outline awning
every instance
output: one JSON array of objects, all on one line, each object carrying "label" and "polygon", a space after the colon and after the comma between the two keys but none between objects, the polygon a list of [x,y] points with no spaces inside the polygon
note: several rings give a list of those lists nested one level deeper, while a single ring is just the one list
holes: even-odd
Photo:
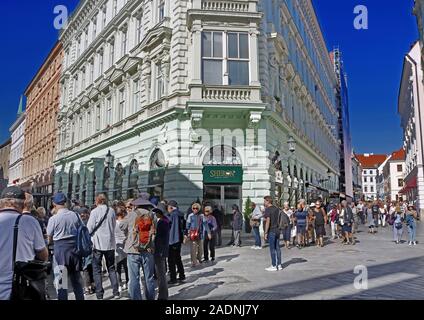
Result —
[{"label": "awning", "polygon": [[406,194],[409,190],[417,188],[417,175],[410,180],[408,181],[404,187],[399,193],[402,194]]}]

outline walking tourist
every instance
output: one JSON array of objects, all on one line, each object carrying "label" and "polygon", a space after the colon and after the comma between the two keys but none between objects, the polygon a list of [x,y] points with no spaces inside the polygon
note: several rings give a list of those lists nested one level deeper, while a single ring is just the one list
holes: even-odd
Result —
[{"label": "walking tourist", "polygon": [[[23,210],[25,198],[25,194],[20,188],[12,186],[4,189],[0,196],[0,246],[2,253],[0,256],[0,300],[10,300],[12,298],[12,285],[14,272],[13,269],[13,261],[20,262],[27,262],[35,260],[48,261],[48,252],[39,224],[33,217],[29,216],[21,215]],[[17,227],[17,240],[15,245],[14,241],[14,230],[16,225]],[[16,256],[14,257],[14,248],[16,248]]]},{"label": "walking tourist", "polygon": [[[90,295],[95,293],[95,288],[93,271],[92,262],[92,253],[88,256],[83,258],[83,273],[84,293],[86,295]],[[88,222],[90,214],[88,208],[84,207],[79,207],[76,211],[79,215],[84,225],[86,226]]]},{"label": "walking tourist", "polygon": [[132,204],[134,208],[122,221],[119,226],[122,231],[126,234],[127,238],[124,250],[127,255],[128,270],[129,274],[128,292],[131,300],[142,300],[140,281],[140,271],[142,268],[146,287],[144,291],[146,300],[155,300],[155,287],[154,274],[155,264],[153,252],[154,248],[154,235],[155,231],[154,222],[154,218],[152,210],[155,206],[149,201],[150,195],[147,193],[141,193],[138,199],[134,200]]},{"label": "walking tourist", "polygon": [[355,244],[355,240],[352,233],[352,225],[354,220],[352,211],[346,200],[343,200],[341,204],[342,206],[341,214],[343,221],[342,228],[344,240],[343,243],[348,245],[350,244],[354,245]]},{"label": "walking tourist", "polygon": [[102,300],[104,295],[104,289],[102,283],[102,263],[103,257],[105,258],[106,266],[113,292],[113,296],[116,300],[120,298],[119,286],[115,266],[115,255],[116,243],[115,238],[116,218],[115,211],[107,205],[107,200],[106,195],[100,194],[95,198],[96,208],[91,212],[87,227],[92,236],[93,246],[93,270],[96,289],[96,296],[98,300]]},{"label": "walking tourist", "polygon": [[[204,241],[204,249],[203,247],[204,255],[204,261],[207,262],[209,261],[209,250],[210,252],[211,261],[215,261],[215,253],[216,235],[217,227],[218,229],[217,223],[215,218],[212,214],[212,207],[208,206],[206,206],[204,210],[205,217],[207,221],[211,238],[208,237],[208,233],[203,235]],[[208,231],[204,230],[205,234]]]},{"label": "walking tourist", "polygon": [[394,234],[394,241],[397,243],[395,244],[400,244],[403,233],[403,225],[402,210],[400,206],[397,206],[395,210],[394,222],[393,226]]},{"label": "walking tourist", "polygon": [[289,203],[287,202],[286,201],[283,205],[282,213],[286,215],[288,222],[287,227],[286,225],[282,231],[283,239],[283,240],[287,249],[288,249],[292,248],[290,247],[291,233],[293,225],[293,213],[289,206]]},{"label": "walking tourist", "polygon": [[235,203],[232,207],[233,213],[233,219],[232,224],[234,235],[234,242],[233,246],[237,247],[241,247],[241,232],[243,224],[243,216],[240,211],[238,206]]},{"label": "walking tourist", "polygon": [[375,234],[376,232],[375,220],[373,215],[373,211],[371,207],[371,203],[368,203],[367,207],[366,208],[367,218],[367,222],[369,231],[368,232],[372,234]]},{"label": "walking tourist", "polygon": [[179,211],[177,202],[173,200],[169,200],[167,209],[170,216],[170,227],[169,246],[169,250],[168,261],[170,273],[170,279],[169,284],[177,284],[177,270],[179,275],[179,281],[185,281],[185,275],[184,268],[181,257],[181,246],[183,242],[184,232],[185,227],[183,214]]},{"label": "walking tourist", "polygon": [[416,234],[417,222],[416,224],[417,217],[417,213],[412,205],[410,205],[407,210],[406,213],[406,224],[408,228],[409,238],[409,245],[417,245],[416,238]]},{"label": "walking tourist", "polygon": [[278,271],[282,264],[281,249],[279,244],[280,236],[279,221],[280,215],[280,211],[277,207],[273,205],[273,201],[270,196],[266,196],[264,199],[265,212],[264,216],[265,220],[265,239],[268,239],[269,241],[271,260],[272,265],[265,270],[271,272]]},{"label": "walking tourist", "polygon": [[337,236],[338,238],[337,226],[339,218],[339,212],[336,204],[333,204],[331,209],[328,215],[330,220],[331,230],[332,236],[332,240],[335,240]]},{"label": "walking tourist", "polygon": [[157,220],[156,225],[156,234],[154,238],[154,253],[155,267],[158,285],[158,300],[168,300],[168,285],[166,277],[166,259],[169,254],[169,243],[170,227],[170,223],[168,219],[165,214],[167,210],[164,204],[159,203],[157,207],[152,210],[155,212]]},{"label": "walking tourist", "polygon": [[255,239],[255,245],[251,248],[254,249],[262,249],[262,243],[261,239],[260,230],[261,221],[263,216],[259,206],[256,205],[256,203],[252,202],[251,207],[253,210],[251,220],[250,222]]},{"label": "walking tourist", "polygon": [[[116,208],[116,220],[115,235],[116,247],[115,256],[116,272],[119,285],[119,291],[121,292],[128,289],[129,275],[128,271],[127,256],[124,249],[125,247],[126,237],[125,233],[121,230],[120,225],[126,216],[127,214],[126,209],[121,206]],[[122,271],[124,271],[125,281],[122,281]]]},{"label": "walking tourist", "polygon": [[188,216],[186,230],[187,228],[187,240],[189,241],[191,249],[191,258],[192,268],[196,267],[202,262],[203,250],[203,240],[206,233],[210,240],[212,238],[207,221],[203,214],[201,212],[201,205],[195,202],[192,206],[192,213]]},{"label": "walking tourist", "polygon": [[297,236],[297,247],[300,249],[306,245],[305,241],[305,237],[307,230],[307,226],[308,212],[306,209],[306,204],[305,200],[302,200],[298,203],[297,210],[295,213],[295,217]]},{"label": "walking tourist", "polygon": [[317,201],[315,207],[312,211],[314,216],[315,229],[316,237],[317,247],[323,247],[324,245],[324,236],[326,235],[325,230],[325,226],[327,223],[327,214],[326,216],[324,209],[320,206],[322,205],[321,201]]},{"label": "walking tourist", "polygon": [[74,294],[76,300],[84,300],[84,294],[81,275],[80,271],[83,271],[83,263],[82,259],[76,252],[76,236],[78,227],[82,222],[78,214],[66,208],[67,198],[63,193],[56,193],[52,200],[57,212],[54,216],[50,218],[47,228],[47,234],[49,237],[49,242],[54,244],[54,259],[56,265],[54,269],[55,279],[55,286],[57,290],[58,300],[68,300],[68,275],[71,281]]}]

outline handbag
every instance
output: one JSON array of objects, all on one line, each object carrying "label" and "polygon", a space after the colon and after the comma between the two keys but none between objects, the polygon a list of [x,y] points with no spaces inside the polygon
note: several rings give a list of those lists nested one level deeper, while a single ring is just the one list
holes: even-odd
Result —
[{"label": "handbag", "polygon": [[22,215],[20,215],[16,220],[14,228],[13,249],[13,255],[12,266],[13,270],[12,291],[10,300],[18,301],[19,300],[32,300],[41,301],[46,300],[46,286],[45,281],[47,277],[47,272],[49,265],[49,263],[41,261],[16,262],[16,257],[19,223]]},{"label": "handbag", "polygon": [[402,223],[395,223],[395,228],[398,230],[402,229],[403,227]]}]

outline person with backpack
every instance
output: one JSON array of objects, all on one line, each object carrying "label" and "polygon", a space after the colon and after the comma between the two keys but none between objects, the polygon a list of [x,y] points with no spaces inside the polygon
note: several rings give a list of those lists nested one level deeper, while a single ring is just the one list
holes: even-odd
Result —
[{"label": "person with backpack", "polygon": [[264,216],[265,222],[265,239],[268,239],[269,243],[271,259],[271,266],[265,269],[265,270],[269,272],[273,272],[278,271],[281,266],[282,262],[281,249],[279,244],[280,236],[280,221],[282,221],[280,214],[280,210],[275,206],[273,204],[273,200],[271,196],[265,196],[264,199],[265,212]]},{"label": "person with backpack", "polygon": [[[24,191],[15,186],[4,188],[0,196],[0,246],[2,253],[0,256],[0,300],[9,300],[13,299],[12,292],[14,273],[14,262],[27,262],[35,260],[44,261],[48,261],[48,252],[39,224],[33,217],[22,214],[25,199],[25,195]],[[15,226],[17,227],[16,232],[17,237],[15,239]]]},{"label": "person with backpack", "polygon": [[213,238],[206,219],[201,212],[201,205],[195,202],[192,206],[192,213],[188,216],[186,224],[187,234],[185,239],[189,241],[191,250],[191,258],[192,268],[196,267],[202,262],[203,250],[203,241],[206,234],[209,239]]},{"label": "person with backpack", "polygon": [[120,229],[124,232],[127,237],[124,250],[127,254],[127,259],[129,274],[129,281],[128,292],[131,300],[142,300],[140,281],[140,269],[143,269],[144,276],[146,285],[145,296],[147,300],[155,300],[155,288],[154,271],[155,267],[154,254],[154,242],[155,228],[153,212],[151,211],[155,206],[149,201],[150,195],[147,193],[141,193],[138,199],[131,202],[135,209],[128,214],[120,224]]},{"label": "person with backpack", "polygon": [[324,245],[324,236],[326,235],[325,230],[325,226],[327,223],[327,216],[324,210],[321,206],[321,201],[317,201],[315,205],[315,209],[312,210],[314,216],[316,237],[317,247],[323,247]]},{"label": "person with backpack", "polygon": [[170,225],[169,248],[168,262],[170,274],[170,280],[168,284],[177,284],[177,270],[179,275],[179,281],[183,281],[186,279],[185,275],[184,268],[181,257],[181,248],[183,241],[185,224],[184,217],[183,213],[180,212],[178,208],[178,203],[173,200],[169,200],[167,210],[170,216]]},{"label": "person with backpack", "polygon": [[[210,239],[207,234],[204,234],[203,239],[204,237],[204,262],[208,262],[209,260],[209,250],[210,252],[211,261],[215,261],[215,250],[216,236],[216,232],[218,228],[216,219],[215,218],[212,214],[212,207],[210,206],[206,206],[204,210],[206,220],[207,220],[209,231],[212,237]],[[208,231],[204,230],[205,233]]]},{"label": "person with backpack", "polygon": [[159,203],[156,208],[152,210],[156,215],[156,230],[154,240],[154,253],[155,267],[158,285],[158,300],[168,300],[169,293],[168,292],[168,285],[166,277],[166,259],[169,254],[169,245],[170,227],[170,223],[166,215],[167,211],[166,207],[163,203]]},{"label": "person with backpack", "polygon": [[67,209],[66,205],[67,201],[66,195],[60,192],[55,194],[52,200],[57,213],[49,219],[47,230],[49,241],[54,243],[54,257],[56,266],[54,267],[55,279],[55,285],[58,295],[58,300],[68,300],[68,275],[71,281],[76,300],[84,300],[84,293],[82,284],[81,271],[83,271],[83,260],[77,251],[77,240],[78,230],[82,222],[78,214]]},{"label": "person with backpack", "polygon": [[409,246],[416,245],[417,245],[416,238],[416,230],[417,226],[416,222],[417,218],[417,213],[412,205],[409,205],[407,210],[406,213],[406,224],[408,228],[409,238]]},{"label": "person with backpack", "polygon": [[400,244],[403,233],[403,225],[402,210],[400,206],[397,206],[395,210],[394,221],[393,225],[394,237],[394,241],[397,243],[395,244]]},{"label": "person with backpack", "polygon": [[93,246],[93,270],[96,289],[96,296],[98,300],[103,300],[104,290],[102,283],[102,261],[104,256],[113,294],[113,298],[118,299],[120,298],[119,286],[115,266],[115,256],[116,242],[115,238],[116,218],[115,211],[111,208],[107,206],[107,198],[105,194],[100,194],[95,198],[96,208],[91,212],[87,227],[92,236]]}]

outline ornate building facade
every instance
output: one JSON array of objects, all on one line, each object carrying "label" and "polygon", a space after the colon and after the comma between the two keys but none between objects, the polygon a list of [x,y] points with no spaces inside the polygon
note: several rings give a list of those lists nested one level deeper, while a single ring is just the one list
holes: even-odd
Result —
[{"label": "ornate building facade", "polygon": [[2,192],[4,188],[6,188],[8,184],[9,167],[10,151],[11,143],[11,139],[8,139],[7,141],[0,145],[0,192]]},{"label": "ornate building facade", "polygon": [[24,153],[23,176],[23,188],[31,191],[38,200],[38,205],[47,206],[49,199],[53,192],[54,174],[54,166],[53,162],[56,154],[57,128],[57,117],[61,92],[60,87],[60,80],[63,56],[63,52],[61,43],[57,42],[25,91],[25,95],[27,98]]},{"label": "ornate building facade", "polygon": [[23,175],[24,137],[26,121],[26,114],[23,109],[23,98],[21,97],[18,109],[16,121],[13,124],[10,129],[11,137],[10,167],[9,170],[9,185],[19,185],[22,181]]},{"label": "ornate building facade", "polygon": [[61,80],[62,92],[59,117],[59,144],[56,160],[55,187],[88,204],[93,203],[96,192],[106,192],[111,199],[135,197],[140,190],[149,192],[154,196],[176,199],[183,208],[198,198],[212,201],[222,206],[228,215],[232,204],[242,205],[248,196],[260,204],[265,195],[271,194],[280,200],[296,200],[309,194],[327,193],[338,188],[339,162],[339,144],[336,131],[337,113],[335,98],[336,78],[311,1],[281,1],[151,0],[89,0],[80,3],[60,37],[65,53]]}]

